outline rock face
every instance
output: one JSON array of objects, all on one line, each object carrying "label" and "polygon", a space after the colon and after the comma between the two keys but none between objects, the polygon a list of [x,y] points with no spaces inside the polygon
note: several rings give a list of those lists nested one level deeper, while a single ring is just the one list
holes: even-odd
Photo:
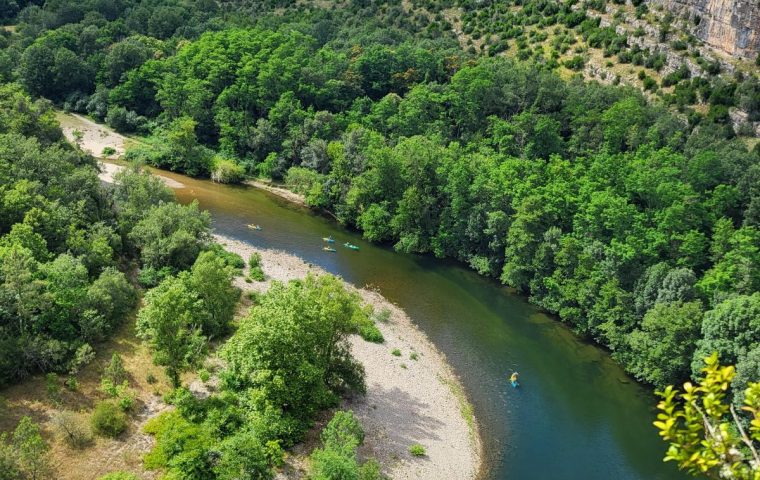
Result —
[{"label": "rock face", "polygon": [[663,5],[667,11],[672,11],[675,15],[687,18],[694,34],[714,48],[734,56],[754,59],[760,50],[760,1],[756,0],[650,0],[651,2]]}]

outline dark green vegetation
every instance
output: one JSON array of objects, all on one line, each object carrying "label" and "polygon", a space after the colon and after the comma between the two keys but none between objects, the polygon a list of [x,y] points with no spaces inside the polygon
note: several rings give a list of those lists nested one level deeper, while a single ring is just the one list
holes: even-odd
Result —
[{"label": "dark green vegetation", "polygon": [[148,342],[154,352],[154,363],[164,366],[174,387],[180,387],[180,373],[198,365],[207,349],[208,340],[227,333],[240,296],[240,291],[231,284],[236,270],[215,253],[208,250],[199,256],[189,271],[182,271],[176,276],[169,276],[146,294],[144,307],[138,313],[137,334]]},{"label": "dark green vegetation", "polygon": [[[176,389],[169,399],[177,408],[150,421],[145,430],[156,437],[157,445],[146,458],[146,468],[164,468],[172,478],[187,480],[273,478],[272,468],[282,463],[284,449],[300,441],[318,412],[337,405],[342,394],[365,391],[363,368],[351,357],[347,338],[370,320],[357,294],[348,292],[337,278],[326,275],[283,284],[275,283],[259,300],[221,351],[228,365],[220,374],[223,384],[220,392],[205,399],[197,398],[185,388]],[[358,466],[355,451],[363,439],[361,427],[352,415],[339,412],[323,433],[325,448],[314,453],[314,479],[353,478],[370,480],[381,478],[375,461]],[[164,308],[156,303],[151,308]]]},{"label": "dark green vegetation", "polygon": [[38,371],[75,372],[92,358],[94,345],[105,338],[134,306],[137,298],[134,288],[120,270],[138,254],[123,235],[123,224],[112,200],[100,186],[94,161],[64,144],[47,102],[31,102],[14,84],[0,87],[0,219],[0,384],[18,380]]},{"label": "dark green vegetation", "polygon": [[[269,176],[304,192],[309,206],[331,210],[343,224],[360,229],[369,240],[393,243],[398,250],[455,258],[530,295],[532,301],[560,317],[579,332],[606,346],[636,377],[659,386],[690,377],[692,360],[720,344],[723,362],[740,362],[740,370],[756,368],[757,291],[760,284],[760,168],[757,149],[749,153],[720,114],[688,122],[628,89],[560,80],[550,62],[471,57],[460,50],[441,19],[431,28],[430,17],[397,20],[389,31],[377,29],[380,22],[398,16],[400,5],[358,5],[335,12],[286,8],[281,16],[266,15],[269,5],[244,5],[231,14],[230,4],[126,4],[110,11],[99,3],[69,9],[57,4],[29,8],[19,15],[18,34],[7,37],[8,79],[19,79],[30,91],[110,122],[121,130],[150,131],[152,138],[127,156],[193,175],[215,175],[218,179],[238,177],[229,162],[237,162],[247,174]],[[548,2],[503,12],[526,25],[564,23],[614,55],[638,57],[612,32],[578,11]],[[132,239],[145,253],[154,285],[164,276],[162,267],[188,268],[201,246],[180,236],[168,248],[150,245],[151,233],[164,229],[158,214],[135,228]],[[740,93],[756,104],[758,87],[750,79],[741,85],[695,85],[700,96],[723,108],[735,103]],[[184,227],[197,236],[203,229],[202,221],[192,214]],[[486,31],[487,15],[478,12],[466,25]],[[728,322],[741,313],[752,322]],[[641,53],[642,62],[658,62]]]},{"label": "dark green vegetation", "polygon": [[315,480],[351,479],[362,480],[380,479],[380,465],[372,459],[361,465],[357,462],[356,451],[364,439],[364,433],[362,427],[351,411],[338,411],[323,430],[321,436],[323,447],[313,451],[311,455],[312,472],[309,478]]}]

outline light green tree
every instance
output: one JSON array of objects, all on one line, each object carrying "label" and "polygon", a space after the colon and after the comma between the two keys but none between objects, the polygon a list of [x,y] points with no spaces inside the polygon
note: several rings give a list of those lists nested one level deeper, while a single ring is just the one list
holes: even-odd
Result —
[{"label": "light green tree", "polygon": [[158,365],[164,366],[173,386],[179,388],[181,373],[196,364],[202,357],[206,350],[206,338],[202,335],[203,315],[203,303],[184,281],[175,277],[169,277],[158,286],[147,293],[145,297],[145,305],[138,314],[137,325],[137,335],[147,341],[154,353],[154,362]]},{"label": "light green tree", "polygon": [[743,417],[727,399],[728,390],[735,373],[734,366],[720,366],[716,353],[705,359],[706,366],[697,384],[685,383],[682,392],[670,385],[657,394],[662,398],[657,407],[660,411],[654,423],[662,438],[670,444],[664,461],[674,461],[683,469],[694,475],[702,475],[717,479],[760,480],[760,456],[758,450],[760,439],[760,383],[750,383],[745,393],[743,410],[748,414]]}]

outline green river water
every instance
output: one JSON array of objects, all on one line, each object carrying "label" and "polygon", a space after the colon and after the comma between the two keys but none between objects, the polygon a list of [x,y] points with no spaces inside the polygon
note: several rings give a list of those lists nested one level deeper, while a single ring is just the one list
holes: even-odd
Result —
[{"label": "green river water", "polygon": [[[459,265],[423,256],[407,255],[363,241],[360,236],[269,193],[249,187],[220,185],[166,172],[160,173],[183,183],[187,187],[175,191],[183,204],[197,198],[202,208],[210,210],[216,232],[262,247],[281,249],[297,255],[357,285],[374,285],[385,297],[402,307],[447,357],[461,379],[474,408],[481,430],[486,458],[482,477],[486,479],[584,480],[675,479],[686,478],[671,465],[661,461],[665,448],[652,425],[656,400],[651,392],[632,381],[603,350],[579,339],[560,322],[527,303],[525,298]],[[337,253],[322,252],[322,237],[331,235],[336,239]],[[506,378],[514,370],[520,371],[521,388],[513,390]],[[348,240],[362,248],[356,253],[340,246]],[[262,231],[252,231],[245,226],[250,223],[261,224]]]}]

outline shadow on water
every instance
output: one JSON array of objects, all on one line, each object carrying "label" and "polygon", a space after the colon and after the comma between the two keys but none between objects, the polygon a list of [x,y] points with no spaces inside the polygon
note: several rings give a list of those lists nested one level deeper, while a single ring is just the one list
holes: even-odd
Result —
[{"label": "shadow on water", "polygon": [[[486,455],[487,479],[576,480],[680,479],[685,477],[661,461],[665,448],[651,425],[656,401],[652,394],[634,382],[602,350],[577,338],[564,325],[528,304],[524,298],[460,266],[427,257],[397,254],[388,248],[372,245],[324,218],[260,190],[238,186],[224,186],[169,173],[160,172],[186,185],[176,193],[181,202],[197,201],[212,213],[216,232],[263,247],[281,249],[297,255],[357,285],[375,285],[385,297],[401,306],[447,357],[459,375],[472,402],[481,427]],[[332,235],[336,240],[337,253],[322,252],[322,237]],[[521,387],[513,390],[506,377],[514,370],[520,371]],[[361,248],[357,253],[341,246],[347,240]],[[262,231],[252,231],[245,226],[250,223],[262,225]]]}]

